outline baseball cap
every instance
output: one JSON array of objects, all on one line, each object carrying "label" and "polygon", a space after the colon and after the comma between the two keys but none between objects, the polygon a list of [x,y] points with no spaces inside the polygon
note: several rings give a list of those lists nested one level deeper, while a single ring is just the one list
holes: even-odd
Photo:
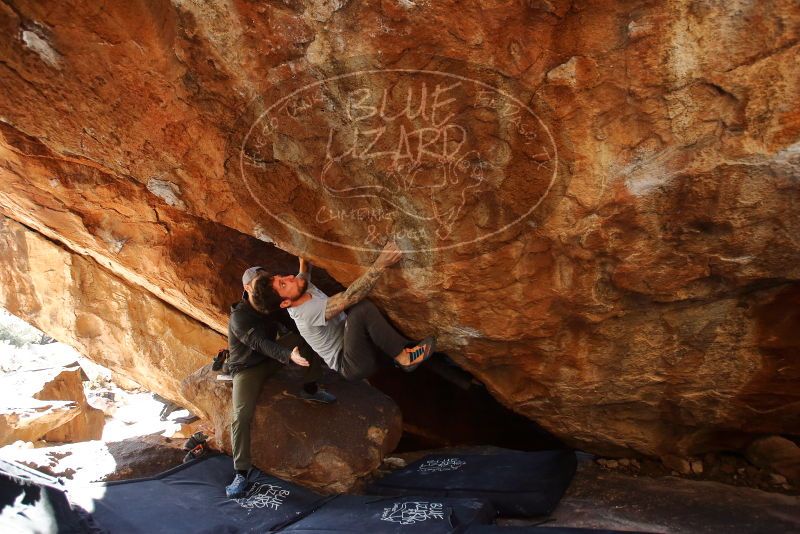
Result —
[{"label": "baseball cap", "polygon": [[249,284],[257,275],[261,271],[266,270],[260,266],[253,266],[244,271],[242,278],[242,282],[243,286]]},{"label": "baseball cap", "polygon": [[[266,271],[263,267],[259,266],[253,266],[244,271],[242,278],[242,282],[243,286],[247,285],[254,279],[255,279],[259,272]],[[242,295],[242,300],[248,300],[248,294],[245,290]]]}]

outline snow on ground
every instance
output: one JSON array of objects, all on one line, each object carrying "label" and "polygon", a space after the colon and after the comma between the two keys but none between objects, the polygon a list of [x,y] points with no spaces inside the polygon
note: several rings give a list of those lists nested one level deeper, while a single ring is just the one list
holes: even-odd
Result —
[{"label": "snow on ground", "polygon": [[[100,479],[115,471],[115,461],[106,444],[158,433],[164,436],[173,436],[181,427],[180,419],[190,416],[187,410],[178,410],[170,414],[167,421],[160,421],[160,413],[164,405],[154,398],[153,394],[143,389],[133,390],[122,389],[113,382],[111,371],[86,358],[66,344],[55,342],[23,321],[0,309],[0,374],[64,366],[78,362],[90,380],[84,382],[84,391],[89,404],[104,411],[106,418],[101,440],[70,444],[58,444],[41,441],[33,443],[20,441],[0,448],[0,458],[24,462],[52,469],[55,476],[63,476],[75,482],[86,482]],[[20,391],[0,391],[0,406],[12,406],[21,392]]]}]

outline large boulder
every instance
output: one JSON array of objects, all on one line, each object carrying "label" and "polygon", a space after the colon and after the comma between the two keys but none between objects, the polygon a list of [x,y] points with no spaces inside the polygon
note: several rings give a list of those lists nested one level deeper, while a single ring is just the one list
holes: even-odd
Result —
[{"label": "large boulder", "polygon": [[39,440],[45,434],[53,429],[63,425],[80,414],[80,407],[76,402],[66,401],[37,401],[33,399],[19,399],[18,401],[10,404],[6,403],[0,409],[0,446],[8,445],[17,441],[24,441],[29,442]]},{"label": "large boulder", "polygon": [[[328,406],[303,401],[291,395],[301,390],[301,381],[295,373],[284,370],[266,381],[257,403],[251,429],[251,451],[254,465],[263,470],[327,493],[344,492],[352,489],[381,465],[384,457],[396,447],[402,432],[401,413],[391,399],[363,382],[352,383],[339,379],[325,386],[338,400]],[[217,380],[217,375],[207,365],[186,378],[181,392],[212,422],[216,432],[212,445],[231,453],[230,428],[232,411],[231,404],[232,382]]]},{"label": "large boulder", "polygon": [[[236,297],[242,267],[266,261],[288,267],[292,262],[265,240],[291,253],[308,255],[345,285],[358,277],[384,239],[395,236],[408,253],[403,265],[384,276],[374,295],[389,315],[410,337],[436,332],[440,348],[479,379],[501,403],[539,423],[573,445],[603,453],[684,454],[744,446],[757,434],[800,433],[797,398],[800,271],[798,192],[800,6],[795,2],[612,1],[270,2],[123,2],[99,10],[89,2],[66,1],[53,5],[25,0],[0,6],[0,84],[6,97],[0,104],[0,212],[128,280],[125,291],[155,296],[198,322],[224,334],[226,305]],[[146,385],[167,396],[201,359],[191,350],[165,350],[162,355],[170,376],[160,385],[148,355],[108,356],[94,348],[92,357],[114,361],[122,371],[151,378]],[[77,347],[131,312],[99,299],[91,315],[81,314],[71,338]],[[45,329],[61,328],[37,303],[4,284],[4,305]],[[130,330],[171,348],[179,344],[139,315]]]},{"label": "large boulder", "polygon": [[795,486],[800,485],[800,445],[786,438],[779,436],[768,436],[757,439],[747,447],[746,452],[747,458],[754,464],[764,469],[768,469],[784,476]]},{"label": "large boulder", "polygon": [[50,442],[62,442],[71,443],[101,439],[105,422],[105,415],[103,411],[89,405],[83,387],[83,382],[85,375],[80,365],[76,363],[59,372],[52,380],[47,382],[39,392],[33,397],[40,400],[64,400],[77,402],[80,412],[76,417],[44,434],[43,439]]},{"label": "large boulder", "polygon": [[52,442],[77,442],[97,439],[101,437],[105,421],[103,412],[89,405],[83,389],[83,371],[76,361],[70,365],[14,371],[0,376],[0,389],[9,395],[3,395],[2,410],[0,414],[0,446],[17,441],[36,441],[42,439]]}]

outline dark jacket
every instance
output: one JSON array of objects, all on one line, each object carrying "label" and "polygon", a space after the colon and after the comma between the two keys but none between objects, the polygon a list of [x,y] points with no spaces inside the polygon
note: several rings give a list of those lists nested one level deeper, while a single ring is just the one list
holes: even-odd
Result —
[{"label": "dark jacket", "polygon": [[268,316],[260,313],[253,308],[248,301],[243,299],[231,307],[231,313],[228,326],[228,343],[230,353],[226,364],[231,375],[242,369],[260,364],[271,359],[286,365],[290,361],[291,349],[280,345],[275,342],[279,331],[279,324],[290,327],[291,319],[287,316],[285,322],[278,312]]}]

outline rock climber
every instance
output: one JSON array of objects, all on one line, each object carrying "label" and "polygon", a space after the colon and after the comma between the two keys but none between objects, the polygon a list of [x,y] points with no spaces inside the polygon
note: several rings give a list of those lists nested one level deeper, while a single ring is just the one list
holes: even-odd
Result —
[{"label": "rock climber", "polygon": [[409,341],[394,329],[373,303],[365,299],[385,270],[399,261],[403,255],[393,240],[386,245],[370,268],[344,291],[329,297],[310,282],[310,264],[301,257],[298,275],[271,273],[257,281],[256,285],[269,283],[273,298],[280,308],[287,309],[302,336],[327,365],[348,380],[354,381],[367,378],[376,371],[381,355],[392,358],[396,366],[406,371],[412,371],[433,354],[436,342],[432,336],[417,343]]},{"label": "rock climber", "polygon": [[[227,365],[233,383],[231,436],[235,475],[231,484],[226,487],[226,494],[230,499],[245,496],[248,473],[252,466],[250,450],[250,437],[251,423],[260,391],[266,379],[276,373],[283,365],[292,364],[307,368],[303,378],[304,384],[301,390],[288,394],[307,401],[329,404],[336,400],[335,396],[318,386],[317,382],[324,368],[322,360],[294,330],[294,326],[282,310],[271,308],[268,303],[274,299],[267,271],[261,267],[247,268],[242,277],[244,292],[240,301],[232,306],[228,326],[229,355]],[[278,338],[280,331],[289,332]],[[268,310],[272,313],[263,313],[258,310]]]}]

